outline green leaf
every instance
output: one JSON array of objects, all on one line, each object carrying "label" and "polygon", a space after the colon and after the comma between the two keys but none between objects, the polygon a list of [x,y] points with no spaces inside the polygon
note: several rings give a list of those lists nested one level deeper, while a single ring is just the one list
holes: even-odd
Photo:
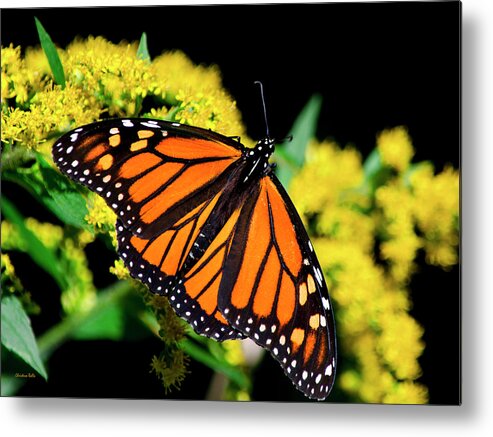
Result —
[{"label": "green leaf", "polygon": [[147,41],[147,36],[145,32],[143,32],[140,40],[137,52],[137,58],[140,59],[150,62],[151,58],[148,50]]},{"label": "green leaf", "polygon": [[97,296],[97,300],[94,305],[90,310],[72,314],[53,326],[39,337],[38,343],[41,356],[46,360],[52,353],[66,341],[71,338],[77,330],[87,322],[98,319],[98,314],[104,313],[106,309],[114,306],[118,306],[120,301],[133,291],[132,287],[129,281],[119,281],[106,289],[98,292]]},{"label": "green leaf", "polygon": [[382,166],[382,162],[380,156],[379,150],[375,147],[365,160],[363,167],[365,178],[371,179],[381,170]]},{"label": "green leaf", "polygon": [[4,347],[13,352],[28,364],[47,381],[47,373],[41,360],[39,351],[29,318],[25,312],[19,300],[14,296],[9,296],[2,299],[1,306],[1,342]]},{"label": "green leaf", "polygon": [[122,309],[116,306],[106,308],[102,311],[93,315],[89,318],[73,332],[72,338],[79,340],[105,339],[118,340],[122,339],[124,330]]},{"label": "green leaf", "polygon": [[28,191],[36,200],[42,204],[63,222],[78,228],[83,228],[91,231],[92,227],[84,220],[88,212],[85,199],[82,193],[82,189],[55,170],[48,164],[40,154],[36,153],[34,155],[37,163],[28,169],[7,169],[2,172],[2,179],[16,183]]},{"label": "green leaf", "polygon": [[0,380],[1,396],[4,397],[14,396],[24,383],[24,379],[20,378],[14,377],[16,376],[5,374],[3,370]]},{"label": "green leaf", "polygon": [[61,289],[65,289],[67,282],[60,268],[58,260],[53,251],[49,249],[39,240],[37,236],[26,227],[24,218],[10,201],[4,196],[1,197],[1,208],[6,218],[12,222],[17,227],[20,237],[23,241],[27,249],[27,252],[33,260],[37,264],[53,277]]},{"label": "green leaf", "polygon": [[378,148],[374,148],[365,161],[363,165],[364,177],[363,188],[372,196],[373,196],[377,188],[385,184],[393,174],[393,169],[383,164]]},{"label": "green leaf", "polygon": [[418,163],[409,165],[409,166],[406,170],[402,176],[403,177],[403,181],[405,185],[408,189],[412,187],[411,182],[411,178],[415,172],[422,169],[427,167],[431,168],[432,172],[434,167],[432,162],[430,161],[423,161]]},{"label": "green leaf", "polygon": [[294,139],[290,142],[287,142],[278,152],[279,161],[279,166],[276,174],[284,186],[287,187],[291,179],[300,169],[304,165],[306,147],[311,139],[315,137],[318,119],[320,112],[322,102],[322,98],[319,94],[314,94],[300,113],[292,126],[291,133]]},{"label": "green leaf", "polygon": [[[116,341],[121,340],[140,340],[151,335],[149,329],[144,325],[139,317],[148,312],[140,296],[134,293],[128,293],[118,300],[113,301],[111,305],[102,305],[99,310],[91,311],[80,323],[71,334],[71,338],[79,340],[108,339]],[[99,304],[102,297],[98,296],[97,307]]]},{"label": "green leaf", "polygon": [[55,46],[51,38],[44,28],[39,20],[35,16],[35,22],[40,42],[44,52],[47,58],[56,83],[60,85],[64,88],[65,86],[65,76],[62,64]]},{"label": "green leaf", "polygon": [[65,177],[55,170],[46,162],[42,156],[38,154],[37,159],[44,184],[43,183],[44,192],[40,193],[42,202],[61,220],[65,223],[81,228],[91,229],[84,218],[88,213],[85,199],[75,186]]}]

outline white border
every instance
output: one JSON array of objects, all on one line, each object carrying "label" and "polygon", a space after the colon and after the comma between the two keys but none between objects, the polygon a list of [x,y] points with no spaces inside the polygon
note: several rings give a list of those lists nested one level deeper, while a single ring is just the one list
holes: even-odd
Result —
[{"label": "white border", "polygon": [[[463,274],[463,407],[420,407],[353,405],[242,403],[98,400],[34,399],[0,398],[0,423],[2,434],[10,437],[42,435],[72,437],[95,435],[152,437],[160,435],[171,436],[175,433],[186,436],[250,436],[265,435],[306,437],[310,435],[345,437],[355,435],[376,435],[380,437],[444,435],[449,436],[479,436],[490,435],[493,428],[492,414],[493,328],[493,289],[491,280],[493,263],[493,216],[492,212],[493,138],[492,88],[493,4],[492,0],[463,0],[463,146],[462,150]],[[136,1],[91,1],[9,0],[7,7],[26,7],[130,5]],[[203,1],[169,2],[144,0],[143,4],[235,3],[231,1]]]}]

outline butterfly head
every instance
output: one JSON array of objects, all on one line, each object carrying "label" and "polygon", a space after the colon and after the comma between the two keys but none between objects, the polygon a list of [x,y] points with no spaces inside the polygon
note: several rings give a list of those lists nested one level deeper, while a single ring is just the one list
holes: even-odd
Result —
[{"label": "butterfly head", "polygon": [[271,166],[268,161],[274,150],[274,140],[268,137],[259,140],[254,148],[248,150],[245,156],[247,163],[246,169],[247,167],[246,175],[243,182],[247,182],[265,174],[268,174],[271,170]]}]

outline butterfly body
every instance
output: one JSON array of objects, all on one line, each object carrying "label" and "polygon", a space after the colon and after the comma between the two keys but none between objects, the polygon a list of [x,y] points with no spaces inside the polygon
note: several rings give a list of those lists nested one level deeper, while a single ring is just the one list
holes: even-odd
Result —
[{"label": "butterfly body", "polygon": [[66,175],[102,196],[117,215],[116,225],[119,254],[133,277],[145,283],[152,292],[167,297],[176,313],[190,324],[196,332],[219,341],[247,337],[269,350],[298,389],[310,398],[325,399],[333,385],[336,365],[336,345],[334,319],[324,278],[308,236],[292,202],[273,171],[269,159],[274,151],[274,141],[269,138],[261,139],[254,148],[247,148],[233,139],[207,130],[159,120],[139,119],[117,119],[94,123],[65,134],[53,147],[54,161]]}]

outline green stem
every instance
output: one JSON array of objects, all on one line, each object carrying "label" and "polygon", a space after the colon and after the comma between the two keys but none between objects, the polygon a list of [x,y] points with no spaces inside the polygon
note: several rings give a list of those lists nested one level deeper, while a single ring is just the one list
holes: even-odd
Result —
[{"label": "green stem", "polygon": [[42,360],[46,360],[61,344],[69,339],[74,331],[86,321],[110,306],[114,305],[120,300],[130,293],[133,289],[129,281],[120,281],[103,290],[98,293],[98,298],[95,304],[89,311],[81,313],[76,313],[69,316],[43,334],[38,340],[38,346]]}]

